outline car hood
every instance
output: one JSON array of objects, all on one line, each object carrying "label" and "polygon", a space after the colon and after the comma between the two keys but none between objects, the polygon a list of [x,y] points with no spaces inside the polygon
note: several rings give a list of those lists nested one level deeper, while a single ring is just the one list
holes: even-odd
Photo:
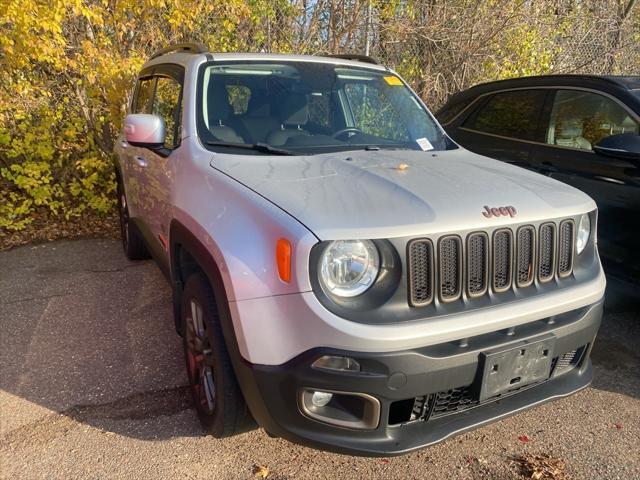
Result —
[{"label": "car hood", "polygon": [[[572,187],[531,171],[481,156],[460,148],[448,151],[428,152],[400,150],[354,151],[308,156],[233,155],[215,154],[211,162],[212,167],[235,179],[275,204],[305,225],[321,240],[359,238],[387,238],[482,228],[574,215],[596,209],[595,203],[587,195]],[[485,217],[485,205],[490,208],[512,206],[517,212],[515,216]]]}]

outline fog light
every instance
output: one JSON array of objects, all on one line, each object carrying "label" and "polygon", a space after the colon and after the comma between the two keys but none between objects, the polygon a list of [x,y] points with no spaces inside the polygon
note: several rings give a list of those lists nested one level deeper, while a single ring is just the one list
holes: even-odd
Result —
[{"label": "fog light", "polygon": [[311,400],[313,405],[317,407],[323,407],[327,405],[331,400],[334,394],[320,391],[314,391]]},{"label": "fog light", "polygon": [[340,371],[360,371],[360,366],[357,361],[349,357],[335,356],[326,355],[317,359],[312,365],[313,368],[317,368]]}]

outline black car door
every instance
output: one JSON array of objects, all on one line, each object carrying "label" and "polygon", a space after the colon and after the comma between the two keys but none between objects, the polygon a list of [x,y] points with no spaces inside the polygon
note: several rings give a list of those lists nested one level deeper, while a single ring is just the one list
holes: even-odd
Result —
[{"label": "black car door", "polygon": [[500,92],[488,96],[484,99],[479,101],[479,105],[459,126],[448,131],[456,141],[469,150],[486,156],[518,165],[528,167],[532,141],[538,141],[542,138],[541,121],[543,106],[549,91],[542,89],[520,89]]},{"label": "black car door", "polygon": [[630,132],[638,134],[639,128],[638,116],[614,98],[606,94],[577,89],[559,89],[553,91],[553,97],[547,117],[545,141],[533,147],[531,160],[541,172],[584,191],[597,202],[599,210],[599,249],[605,264],[619,272],[640,278],[640,260],[634,249],[640,232],[640,170],[633,162],[600,155],[592,151],[592,146],[606,136]]}]

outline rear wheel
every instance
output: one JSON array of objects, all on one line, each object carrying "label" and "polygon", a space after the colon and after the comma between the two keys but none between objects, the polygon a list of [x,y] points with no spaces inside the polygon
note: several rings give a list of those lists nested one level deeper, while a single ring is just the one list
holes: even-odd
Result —
[{"label": "rear wheel", "polygon": [[183,343],[189,382],[195,406],[201,423],[206,432],[218,438],[229,436],[249,430],[253,427],[254,423],[236,379],[223,336],[219,320],[219,313],[213,292],[205,275],[201,273],[194,273],[187,280],[182,297],[182,309]]},{"label": "rear wheel", "polygon": [[126,257],[130,260],[142,260],[151,258],[145,244],[139,233],[130,222],[127,199],[121,184],[119,182],[117,188],[120,225],[121,237],[123,247]]}]

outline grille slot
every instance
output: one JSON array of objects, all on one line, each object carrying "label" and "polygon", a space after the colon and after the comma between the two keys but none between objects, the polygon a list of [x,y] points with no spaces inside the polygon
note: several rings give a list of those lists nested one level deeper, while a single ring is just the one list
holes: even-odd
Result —
[{"label": "grille slot", "polygon": [[554,274],[555,237],[555,225],[551,223],[547,223],[540,226],[539,241],[539,250],[538,273],[538,277],[541,282],[545,282],[551,280]]},{"label": "grille slot", "polygon": [[573,260],[574,230],[574,223],[570,220],[565,220],[560,224],[559,233],[558,258],[558,275],[562,277],[570,275],[572,270]]},{"label": "grille slot", "polygon": [[534,275],[535,238],[535,230],[533,226],[524,226],[519,229],[517,235],[517,252],[516,281],[518,287],[526,287],[532,283]]},{"label": "grille slot", "polygon": [[470,386],[465,386],[452,389],[445,392],[441,392],[437,394],[436,398],[430,418],[437,418],[449,414],[465,410],[479,404],[478,400],[475,399]]},{"label": "grille slot", "polygon": [[488,265],[488,236],[484,233],[471,233],[467,239],[467,294],[472,297],[481,295],[485,293],[487,289]]},{"label": "grille slot", "polygon": [[418,239],[410,242],[408,248],[409,292],[411,306],[425,306],[432,302],[433,299],[434,269],[433,246],[431,241],[427,239]]},{"label": "grille slot", "polygon": [[460,238],[456,236],[447,236],[439,240],[439,288],[440,298],[443,302],[452,301],[458,298],[461,293],[461,261],[462,251]]},{"label": "grille slot", "polygon": [[495,292],[504,292],[510,288],[512,279],[512,254],[513,246],[511,230],[506,229],[502,229],[494,232],[493,245],[493,288]]}]

